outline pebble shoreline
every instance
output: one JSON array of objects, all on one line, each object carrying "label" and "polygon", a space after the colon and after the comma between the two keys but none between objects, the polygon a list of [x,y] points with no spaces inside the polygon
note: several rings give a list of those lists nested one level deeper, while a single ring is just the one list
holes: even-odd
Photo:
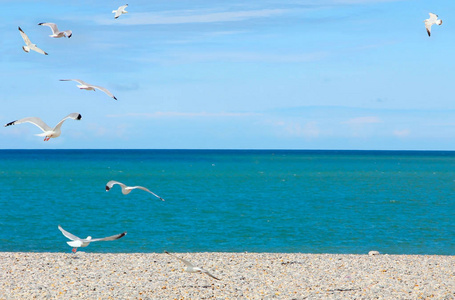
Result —
[{"label": "pebble shoreline", "polygon": [[170,256],[163,253],[131,253],[127,254],[95,253],[42,253],[2,252],[0,256],[0,299],[201,299],[455,299],[455,256],[413,255],[360,255],[276,253],[173,253],[203,268],[222,280],[217,281],[204,274],[193,274],[182,271],[184,266],[181,262]]}]

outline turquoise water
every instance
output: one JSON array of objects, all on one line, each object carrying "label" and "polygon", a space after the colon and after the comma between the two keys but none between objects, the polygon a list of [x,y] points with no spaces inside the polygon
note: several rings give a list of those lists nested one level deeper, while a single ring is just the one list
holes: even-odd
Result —
[{"label": "turquoise water", "polygon": [[[0,150],[0,202],[2,210],[0,217],[0,251],[35,251],[68,252],[72,249],[57,228],[58,224],[79,237],[102,237],[126,231],[128,235],[117,241],[93,243],[82,251],[91,252],[187,252],[216,251],[241,252],[365,253],[372,250],[393,254],[443,254],[455,255],[455,152],[333,151],[268,151],[178,150]],[[124,196],[117,185],[107,193],[104,187],[109,180],[117,180],[129,185],[143,185],[167,200],[163,203],[144,191],[136,190]]]}]

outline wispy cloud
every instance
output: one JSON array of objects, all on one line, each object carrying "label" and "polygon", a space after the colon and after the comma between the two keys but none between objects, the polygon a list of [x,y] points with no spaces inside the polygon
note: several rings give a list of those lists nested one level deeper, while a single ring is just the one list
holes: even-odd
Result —
[{"label": "wispy cloud", "polygon": [[247,62],[272,63],[305,63],[323,60],[331,54],[327,52],[314,52],[297,54],[293,53],[271,53],[249,52],[236,52],[200,52],[196,53],[186,52],[170,53],[163,57],[157,58],[155,57],[137,58],[137,61],[167,64],[195,63],[217,61],[215,62],[225,61],[239,63]]},{"label": "wispy cloud", "polygon": [[283,119],[275,120],[270,119],[265,121],[266,126],[270,126],[275,133],[280,136],[295,137],[302,137],[308,139],[316,138],[321,137],[322,131],[317,121],[309,121],[303,122],[299,120],[281,120]]},{"label": "wispy cloud", "polygon": [[127,17],[117,20],[107,20],[105,17],[97,19],[98,23],[106,25],[110,24],[139,25],[160,25],[177,24],[200,23],[229,22],[233,22],[242,21],[255,18],[262,18],[281,15],[289,11],[285,9],[259,9],[261,10],[238,11],[210,12],[204,12],[193,10],[178,11],[154,12],[135,13],[134,17],[126,18]]},{"label": "wispy cloud", "polygon": [[409,136],[411,132],[409,131],[411,130],[405,129],[403,130],[395,130],[393,131],[393,135],[399,137],[404,137]]},{"label": "wispy cloud", "polygon": [[364,117],[359,117],[350,119],[344,122],[341,123],[345,124],[359,125],[368,124],[380,123],[383,121],[379,118],[374,116],[368,116]]},{"label": "wispy cloud", "polygon": [[200,117],[244,117],[257,116],[262,115],[258,113],[246,112],[219,112],[215,113],[205,112],[154,112],[152,113],[136,113],[116,114],[106,115],[106,117],[113,118],[133,117],[154,118],[164,118],[185,117],[189,118]]},{"label": "wispy cloud", "polygon": [[289,135],[293,136],[309,138],[316,138],[320,135],[321,131],[318,127],[317,123],[315,122],[310,121],[302,125],[297,123],[289,124],[285,126],[285,130]]},{"label": "wispy cloud", "polygon": [[403,0],[333,0],[329,2],[331,2],[334,4],[370,4],[386,2],[392,2],[405,1]]},{"label": "wispy cloud", "polygon": [[273,54],[249,52],[220,52],[216,53],[183,53],[179,54],[181,58],[185,61],[197,62],[202,61],[220,61],[218,60],[237,62],[260,62],[283,63],[291,63],[308,62],[320,60],[329,55],[328,53],[324,52],[320,52],[296,54],[283,53],[281,54]]}]

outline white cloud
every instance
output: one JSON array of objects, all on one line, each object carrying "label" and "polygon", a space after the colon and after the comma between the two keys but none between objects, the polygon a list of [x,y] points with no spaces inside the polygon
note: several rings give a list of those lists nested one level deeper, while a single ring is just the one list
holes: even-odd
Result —
[{"label": "white cloud", "polygon": [[281,9],[259,9],[261,10],[239,11],[217,12],[210,12],[202,13],[199,11],[194,10],[176,11],[171,11],[158,13],[156,12],[135,13],[134,17],[115,20],[107,20],[104,16],[98,19],[97,22],[104,25],[111,24],[136,25],[153,25],[176,24],[199,23],[231,22],[241,21],[254,18],[262,18],[285,14],[289,10]]},{"label": "white cloud", "polygon": [[397,130],[393,131],[393,135],[399,137],[405,137],[410,135],[410,130],[406,129],[402,130]]},{"label": "white cloud", "polygon": [[280,135],[284,134],[288,136],[298,137],[311,138],[316,138],[320,136],[322,130],[318,126],[317,122],[311,121],[307,122],[303,124],[297,121],[292,122],[288,122],[281,120],[277,121],[269,121],[268,123],[272,125],[273,127],[278,128],[278,134]]},{"label": "white cloud", "polygon": [[344,122],[342,122],[343,124],[360,125],[367,124],[382,123],[382,121],[380,118],[373,116],[369,116],[365,117],[359,117],[350,119]]},{"label": "white cloud", "polygon": [[181,60],[186,61],[215,61],[224,60],[239,62],[265,62],[286,63],[290,63],[309,62],[319,60],[329,55],[325,52],[320,52],[297,54],[291,54],[287,53],[279,54],[269,54],[249,52],[220,52],[218,53],[183,53],[179,55]]},{"label": "white cloud", "polygon": [[193,53],[189,52],[175,53],[170,53],[159,58],[155,57],[141,57],[136,59],[137,61],[145,63],[145,62],[149,62],[165,64],[180,64],[216,61],[216,62],[225,61],[238,63],[247,62],[251,62],[282,63],[303,63],[319,61],[331,55],[327,52],[321,52],[313,52],[309,53],[293,54],[285,52],[278,54],[272,54],[253,52],[229,52]]}]

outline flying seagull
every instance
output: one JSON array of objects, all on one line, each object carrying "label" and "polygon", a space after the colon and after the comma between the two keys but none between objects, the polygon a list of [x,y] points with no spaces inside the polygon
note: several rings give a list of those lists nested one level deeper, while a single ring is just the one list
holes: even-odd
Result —
[{"label": "flying seagull", "polygon": [[6,124],[5,127],[13,125],[15,125],[23,123],[30,123],[40,128],[43,132],[44,133],[39,134],[35,134],[38,136],[45,136],[44,141],[49,141],[50,138],[55,138],[61,135],[61,127],[63,123],[66,119],[70,119],[79,120],[82,118],[81,114],[77,113],[71,113],[60,121],[53,129],[50,127],[39,118],[37,117],[29,117],[14,121]]},{"label": "flying seagull", "polygon": [[424,20],[425,26],[429,37],[430,35],[431,37],[431,26],[435,24],[440,25],[442,24],[442,20],[440,19],[438,19],[438,15],[431,13],[429,13],[430,17],[429,19]]},{"label": "flying seagull", "polygon": [[211,274],[206,270],[202,268],[194,266],[193,264],[186,260],[178,257],[166,251],[164,251],[165,253],[174,257],[178,259],[184,263],[186,267],[185,270],[186,272],[193,273],[204,273],[213,278],[217,280],[221,280]]},{"label": "flying seagull", "polygon": [[116,100],[118,99],[109,91],[106,88],[94,85],[89,84],[79,79],[60,79],[60,81],[74,81],[79,83],[81,85],[77,85],[80,89],[91,90],[95,91],[95,89],[98,89],[105,93],[112,98]]},{"label": "flying seagull", "polygon": [[52,35],[50,35],[50,37],[57,38],[65,37],[65,36],[69,38],[72,36],[72,31],[70,30],[63,31],[59,31],[57,26],[55,23],[51,23],[43,22],[45,23],[40,23],[37,25],[48,26],[50,27],[52,31]]},{"label": "flying seagull", "polygon": [[164,199],[159,196],[148,189],[144,187],[140,186],[126,186],[126,185],[122,183],[117,181],[111,180],[106,185],[106,191],[109,191],[113,186],[117,184],[121,186],[122,192],[125,195],[129,194],[133,189],[140,189],[150,193],[158,198],[163,201],[165,201]]},{"label": "flying seagull", "polygon": [[113,10],[112,13],[115,13],[115,19],[116,19],[121,15],[127,13],[129,13],[125,10],[128,5],[129,4],[124,4],[126,5],[120,6],[117,10]]},{"label": "flying seagull", "polygon": [[45,55],[48,55],[48,53],[37,47],[37,45],[32,43],[28,37],[20,27],[18,27],[18,28],[23,39],[26,45],[21,47],[23,50],[28,53],[31,49],[32,50]]},{"label": "flying seagull", "polygon": [[87,247],[91,242],[102,241],[109,241],[116,240],[121,238],[127,234],[127,232],[125,232],[115,235],[103,238],[98,238],[94,239],[90,236],[84,239],[82,239],[76,236],[65,230],[59,225],[58,224],[58,229],[61,231],[64,236],[71,240],[71,241],[67,242],[67,244],[75,248],[71,251],[76,252],[78,247]]}]

